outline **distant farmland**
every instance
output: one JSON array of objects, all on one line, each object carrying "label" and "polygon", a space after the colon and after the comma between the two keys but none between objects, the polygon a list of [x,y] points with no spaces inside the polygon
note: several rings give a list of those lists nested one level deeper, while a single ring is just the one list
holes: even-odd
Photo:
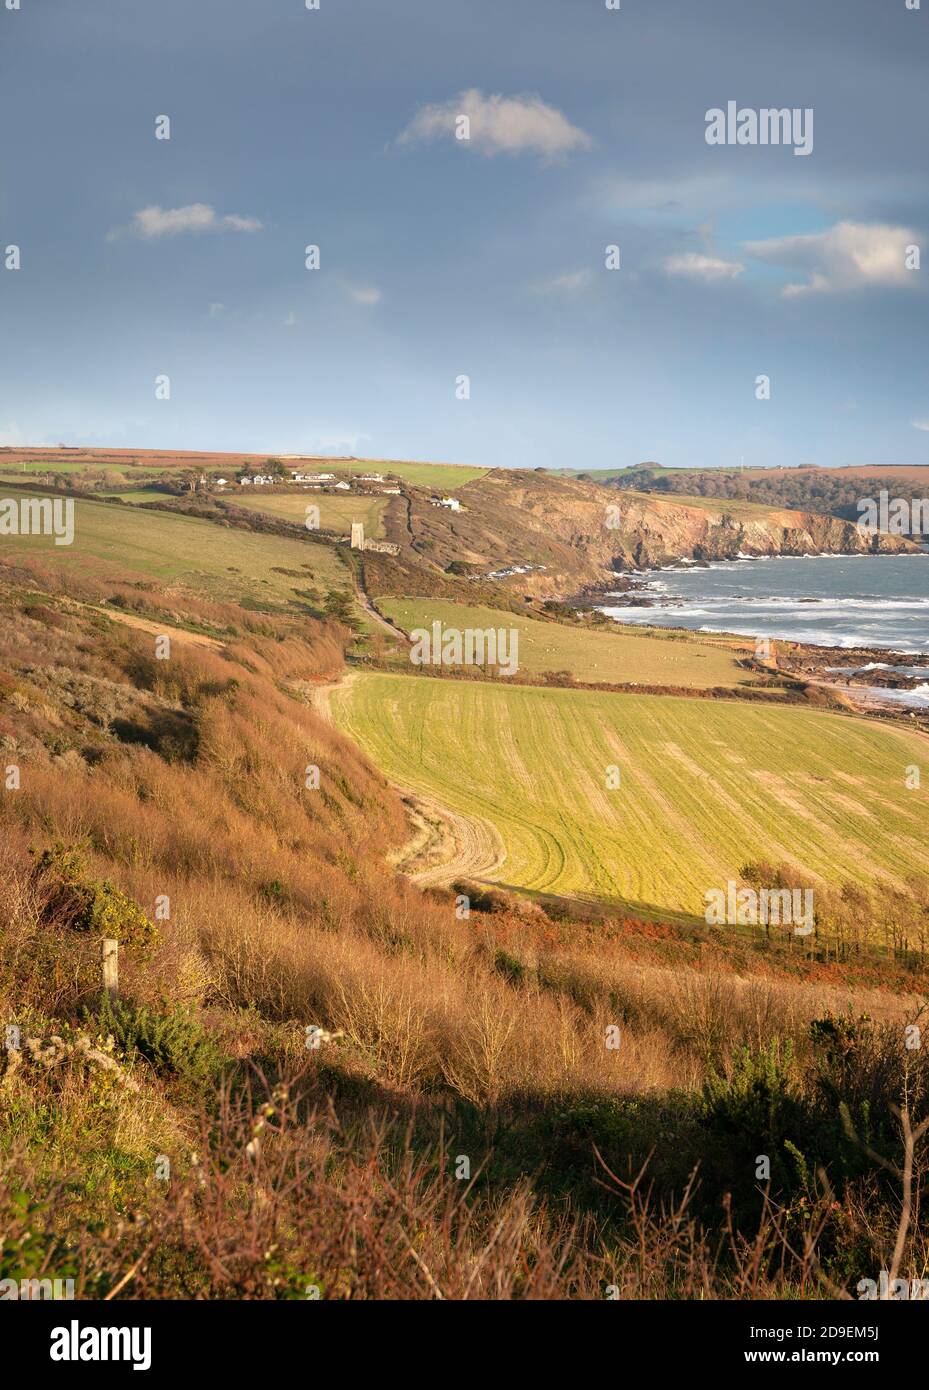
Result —
[{"label": "distant farmland", "polygon": [[[872,887],[881,881],[904,886],[907,876],[925,872],[925,800],[905,787],[905,767],[926,760],[926,741],[913,733],[827,713],[709,700],[514,687],[369,673],[333,696],[335,719],[397,784],[435,797],[455,812],[488,820],[502,835],[508,856],[494,879],[530,890],[618,902],[640,910],[656,909],[703,916],[706,889],[724,885],[749,859],[791,863],[809,874],[812,888],[852,881]],[[621,787],[608,791],[605,772],[612,765],[620,769]]]},{"label": "distant farmland", "polygon": [[[209,474],[230,477],[245,465],[259,470],[275,455],[190,451],[93,449],[58,449],[45,446],[32,448],[0,448],[0,474],[105,471],[129,478],[137,472],[201,471]],[[484,475],[488,469],[465,465],[397,460],[373,460],[343,457],[307,456],[278,456],[293,471],[324,471],[336,474],[375,472],[390,474],[414,485],[451,490]]]}]

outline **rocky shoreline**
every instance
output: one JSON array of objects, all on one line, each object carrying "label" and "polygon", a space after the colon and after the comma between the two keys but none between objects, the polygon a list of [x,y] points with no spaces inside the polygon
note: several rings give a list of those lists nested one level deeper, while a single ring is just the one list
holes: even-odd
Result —
[{"label": "rocky shoreline", "polygon": [[[770,660],[758,661],[758,667],[791,681],[816,686],[837,696],[843,705],[871,715],[917,725],[929,732],[929,706],[909,705],[900,696],[929,684],[929,652],[925,658],[883,648],[826,646],[782,638],[770,638]],[[661,613],[668,605],[649,594],[648,582],[641,576],[622,574],[610,583],[590,586],[565,601],[571,607],[583,612],[604,607],[655,608],[655,621],[648,626],[678,638],[688,633],[694,637],[745,641],[745,635],[721,631],[708,634],[662,624]]]}]

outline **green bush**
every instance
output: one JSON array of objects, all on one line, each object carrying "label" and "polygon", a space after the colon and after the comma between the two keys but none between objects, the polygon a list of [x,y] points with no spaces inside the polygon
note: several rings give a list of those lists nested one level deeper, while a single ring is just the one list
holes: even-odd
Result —
[{"label": "green bush", "polygon": [[159,941],[160,934],[139,905],[108,880],[97,881],[88,876],[79,846],[66,846],[60,841],[37,856],[33,872],[33,879],[45,888],[48,894],[44,912],[46,919],[58,921],[69,929],[118,940],[122,945],[148,951]]},{"label": "green bush", "polygon": [[102,1034],[112,1034],[117,1045],[125,1054],[136,1052],[146,1059],[160,1075],[176,1076],[195,1083],[205,1081],[215,1075],[220,1062],[220,1053],[192,1013],[178,1009],[162,1015],[127,1001],[105,997],[97,1013],[87,1017]]}]

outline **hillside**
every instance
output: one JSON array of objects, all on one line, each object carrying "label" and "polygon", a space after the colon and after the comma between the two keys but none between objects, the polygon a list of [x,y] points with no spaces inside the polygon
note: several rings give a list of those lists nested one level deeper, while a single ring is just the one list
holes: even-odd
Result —
[{"label": "hillside", "polygon": [[[899,1104],[921,1117],[929,1094],[927,1053],[902,1046],[928,988],[923,797],[904,780],[927,746],[918,729],[858,718],[771,668],[749,663],[738,641],[623,630],[546,597],[609,581],[615,567],[701,549],[849,541],[802,516],[620,493],[617,528],[608,527],[602,488],[536,473],[490,472],[455,485],[460,512],[432,506],[430,489],[408,481],[377,510],[400,555],[353,551],[336,539],[361,493],[324,493],[334,534],[312,536],[299,522],[303,494],[281,492],[261,514],[206,491],[103,502],[77,469],[73,546],[6,532],[0,538],[0,999],[8,1041],[0,1056],[0,1278],[73,1277],[78,1299],[602,1299],[612,1286],[626,1298],[820,1297],[877,1266],[898,1222],[899,1183],[872,1154],[900,1154]],[[506,624],[519,632],[525,671],[511,687],[491,669],[414,669],[402,628],[435,620],[455,626]],[[705,891],[724,882],[817,890],[814,932],[706,921]],[[103,991],[103,942],[117,941],[118,984]],[[926,1243],[914,1222],[905,1267],[924,1268]],[[601,1176],[647,1172],[647,1195]],[[772,1155],[770,1198],[755,1178],[758,1153]],[[845,1116],[868,1138],[869,1152],[849,1141]],[[547,567],[480,579],[517,563]],[[744,1250],[768,1252],[746,1275]],[[573,689],[564,672],[603,689]]]},{"label": "hillside", "polygon": [[524,570],[508,579],[517,592],[558,595],[571,586],[603,585],[613,573],[674,563],[683,558],[711,561],[747,555],[894,552],[908,548],[909,543],[894,535],[865,536],[852,524],[812,513],[706,505],[703,499],[672,501],[649,494],[608,493],[596,485],[520,470],[495,470],[462,488],[460,513],[433,506],[425,493],[409,493],[405,508],[393,508],[387,520],[387,535],[400,546],[401,558],[443,572],[454,562],[466,562],[476,578],[494,575],[502,568]]}]

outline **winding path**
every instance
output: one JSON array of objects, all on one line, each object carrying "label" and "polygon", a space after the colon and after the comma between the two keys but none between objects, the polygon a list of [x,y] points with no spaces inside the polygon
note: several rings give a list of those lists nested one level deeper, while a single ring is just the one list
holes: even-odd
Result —
[{"label": "winding path", "polygon": [[[430,795],[393,783],[403,800],[413,829],[411,839],[388,857],[388,862],[420,887],[443,887],[462,879],[483,880],[500,869],[506,858],[504,843],[497,829],[489,821],[455,812]],[[334,690],[347,690],[361,673],[352,671],[343,673],[339,679],[310,687],[302,687],[314,709],[330,723],[335,724],[332,713],[331,696]]]}]

